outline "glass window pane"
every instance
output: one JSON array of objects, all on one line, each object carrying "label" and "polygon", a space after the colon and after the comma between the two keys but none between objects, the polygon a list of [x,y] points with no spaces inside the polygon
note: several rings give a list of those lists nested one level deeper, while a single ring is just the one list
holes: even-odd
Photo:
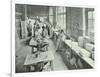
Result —
[{"label": "glass window pane", "polygon": [[88,19],[93,19],[93,12],[91,11],[89,12],[88,13]]},{"label": "glass window pane", "polygon": [[57,18],[57,24],[61,29],[63,24],[63,19],[62,15],[58,15]]},{"label": "glass window pane", "polygon": [[94,41],[94,20],[87,20],[89,21],[88,24],[88,35],[93,43]]},{"label": "glass window pane", "polygon": [[[88,29],[87,29],[88,31],[88,35],[91,39],[91,37],[89,36],[94,34],[94,11],[89,11],[88,14]],[[94,37],[93,35],[92,37]],[[92,38],[92,40],[93,40],[93,39]]]},{"label": "glass window pane", "polygon": [[65,6],[63,12],[65,13],[66,12],[66,8]]},{"label": "glass window pane", "polygon": [[92,20],[88,20],[88,32],[94,32],[94,21]]},{"label": "glass window pane", "polygon": [[64,14],[64,31],[66,31],[66,14]]},{"label": "glass window pane", "polygon": [[53,7],[50,7],[49,10],[49,15],[53,15]]},{"label": "glass window pane", "polygon": [[52,25],[53,25],[53,16],[49,16],[49,20]]},{"label": "glass window pane", "polygon": [[94,10],[93,12],[93,20],[95,17],[94,18],[95,15]]},{"label": "glass window pane", "polygon": [[63,7],[58,7],[58,13],[63,13]]}]

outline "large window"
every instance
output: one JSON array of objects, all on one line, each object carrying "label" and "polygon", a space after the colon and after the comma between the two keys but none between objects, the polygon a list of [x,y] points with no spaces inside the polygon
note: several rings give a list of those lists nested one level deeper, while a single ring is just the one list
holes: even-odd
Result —
[{"label": "large window", "polygon": [[57,7],[57,12],[56,10],[57,14],[57,25],[61,27],[60,28],[64,30],[66,33],[66,8],[64,7]]},{"label": "large window", "polygon": [[94,14],[94,9],[90,8],[86,9],[86,36],[87,36],[92,40],[90,41],[94,42],[94,21],[95,23]]},{"label": "large window", "polygon": [[57,7],[59,6],[55,7],[49,7],[49,22],[52,23],[50,24],[55,26],[56,24],[56,28],[58,28],[59,30],[59,28],[64,30],[65,33],[66,31],[66,8],[61,6]]},{"label": "large window", "polygon": [[54,17],[53,11],[53,7],[49,7],[49,21],[52,26],[53,24],[53,15]]},{"label": "large window", "polygon": [[89,34],[94,33],[94,11],[88,11],[88,35],[91,35]]}]

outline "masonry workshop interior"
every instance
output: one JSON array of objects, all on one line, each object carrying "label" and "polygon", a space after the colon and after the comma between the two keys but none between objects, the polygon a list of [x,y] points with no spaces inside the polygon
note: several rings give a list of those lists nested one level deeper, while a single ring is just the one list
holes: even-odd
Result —
[{"label": "masonry workshop interior", "polygon": [[93,8],[78,7],[58,6],[53,6],[39,5],[19,4],[15,4],[15,25],[12,26],[15,26],[15,72],[18,73],[34,72],[57,71],[70,70],[89,69],[93,69],[94,67],[94,63],[95,59],[94,57],[95,49],[94,44],[95,46],[94,37],[95,33],[94,32],[94,27],[95,19],[94,15],[95,9]]}]

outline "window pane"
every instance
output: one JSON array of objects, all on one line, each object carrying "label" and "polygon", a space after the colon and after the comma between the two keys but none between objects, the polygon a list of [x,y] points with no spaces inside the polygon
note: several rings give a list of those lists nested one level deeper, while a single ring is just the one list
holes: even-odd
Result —
[{"label": "window pane", "polygon": [[49,15],[53,15],[53,7],[50,7],[49,10]]},{"label": "window pane", "polygon": [[93,12],[93,20],[95,17],[94,18],[95,15],[94,10]]},{"label": "window pane", "polygon": [[64,30],[66,33],[66,14],[64,14]]},{"label": "window pane", "polygon": [[91,11],[89,12],[88,13],[88,19],[93,19],[93,12]]},{"label": "window pane", "polygon": [[58,13],[63,13],[63,7],[58,7]]},{"label": "window pane", "polygon": [[88,20],[88,32],[94,32],[94,21],[92,20]]},{"label": "window pane", "polygon": [[65,6],[63,12],[65,13],[66,12],[66,8]]},{"label": "window pane", "polygon": [[88,32],[88,36],[89,36],[91,41],[94,42],[94,20],[95,22],[94,17],[94,11],[88,11],[88,26],[87,30]]},{"label": "window pane", "polygon": [[52,25],[53,25],[53,16],[49,16],[49,20]]},{"label": "window pane", "polygon": [[62,29],[63,23],[63,15],[58,15],[57,18],[57,23]]}]

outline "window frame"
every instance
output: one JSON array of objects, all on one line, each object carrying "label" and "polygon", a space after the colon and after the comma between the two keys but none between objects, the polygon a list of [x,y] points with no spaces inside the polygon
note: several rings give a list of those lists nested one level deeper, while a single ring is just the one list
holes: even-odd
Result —
[{"label": "window frame", "polygon": [[[95,18],[91,19],[88,19],[88,12],[94,12],[94,9],[92,8],[86,8],[85,14],[86,22],[85,35],[88,36],[89,36],[89,28],[88,30],[89,27],[88,22],[89,24],[89,20],[93,20],[93,22],[95,22]],[[93,17],[93,16],[92,15],[92,17]],[[93,23],[93,25],[94,25],[94,24]]]}]

